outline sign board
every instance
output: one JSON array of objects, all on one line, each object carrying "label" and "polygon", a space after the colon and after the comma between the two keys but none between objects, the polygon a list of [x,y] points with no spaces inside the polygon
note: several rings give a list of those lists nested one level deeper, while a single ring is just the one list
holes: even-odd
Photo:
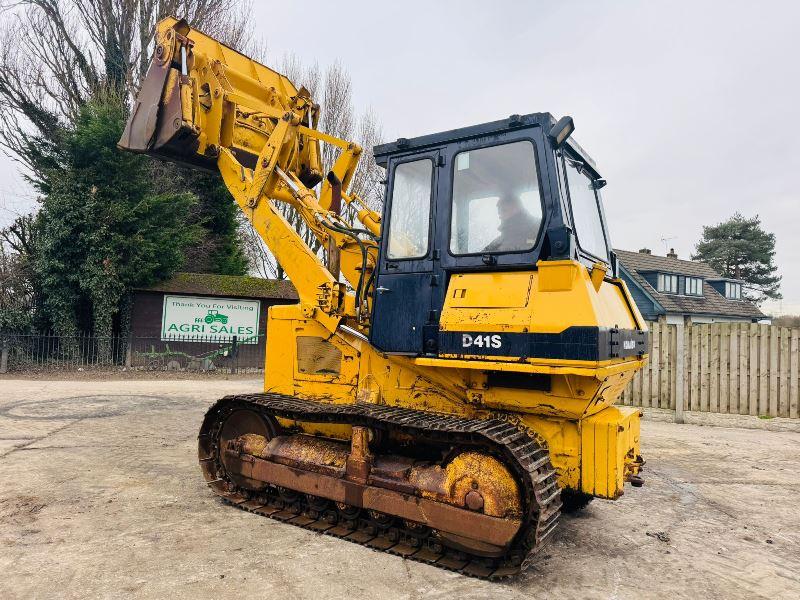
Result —
[{"label": "sign board", "polygon": [[215,341],[231,341],[235,335],[238,343],[257,344],[260,312],[260,301],[254,300],[165,295],[163,309],[161,336],[162,342],[176,339],[187,340],[211,338]]}]

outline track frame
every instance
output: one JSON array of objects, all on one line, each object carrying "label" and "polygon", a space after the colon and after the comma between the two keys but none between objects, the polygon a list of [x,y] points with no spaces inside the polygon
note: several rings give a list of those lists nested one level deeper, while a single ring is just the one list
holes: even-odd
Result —
[{"label": "track frame", "polygon": [[[241,509],[408,558],[473,576],[492,580],[513,576],[524,570],[555,530],[560,513],[560,491],[547,449],[543,443],[513,423],[496,418],[469,419],[391,406],[368,404],[334,404],[267,393],[224,397],[212,406],[206,414],[198,440],[200,466],[210,488],[226,502]],[[523,497],[523,518],[518,533],[502,556],[482,556],[449,540],[445,542],[422,523],[414,523],[397,516],[366,511],[357,506],[271,485],[261,490],[250,490],[234,482],[222,465],[219,435],[226,418],[235,410],[251,410],[270,420],[282,418],[300,422],[346,424],[399,433],[461,448],[478,448],[499,457],[519,482]]]}]

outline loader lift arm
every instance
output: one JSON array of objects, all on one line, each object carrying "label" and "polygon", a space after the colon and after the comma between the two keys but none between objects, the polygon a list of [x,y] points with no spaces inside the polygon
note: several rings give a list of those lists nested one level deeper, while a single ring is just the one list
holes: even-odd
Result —
[{"label": "loader lift arm", "polygon": [[[367,281],[376,264],[380,216],[355,195],[346,193],[363,150],[358,145],[317,131],[319,109],[305,88],[298,88],[287,78],[188,26],[186,21],[169,17],[157,24],[155,53],[119,144],[121,148],[219,172],[232,195],[296,288],[306,317],[317,319],[330,333],[336,330],[342,318],[365,331],[370,313]],[[283,214],[278,203],[288,203],[330,255],[326,266]],[[320,141],[341,149],[328,177],[322,177]],[[341,201],[353,208],[364,229],[355,229],[341,217]],[[354,290],[351,294],[339,279],[339,270]],[[321,183],[319,197],[312,189]]]}]

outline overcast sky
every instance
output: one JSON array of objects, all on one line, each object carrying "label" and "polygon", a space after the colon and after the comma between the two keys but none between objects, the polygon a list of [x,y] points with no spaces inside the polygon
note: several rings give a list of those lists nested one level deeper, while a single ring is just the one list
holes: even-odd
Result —
[{"label": "overcast sky", "polygon": [[[659,2],[458,1],[338,2],[310,0],[301,3],[256,1],[255,16],[263,25],[269,55],[276,65],[284,53],[296,53],[305,63],[341,61],[351,74],[357,107],[372,107],[381,120],[388,141],[507,117],[511,114],[543,111],[575,117],[577,141],[592,155],[609,184],[604,190],[605,206],[614,246],[634,250],[645,246],[662,255],[666,244],[688,259],[705,225],[718,223],[738,211],[747,216],[759,214],[766,229],[777,235],[777,261],[783,280],[783,311],[800,312],[800,114],[800,2],[679,1]],[[30,205],[30,195],[8,158],[0,166],[0,223]]]}]

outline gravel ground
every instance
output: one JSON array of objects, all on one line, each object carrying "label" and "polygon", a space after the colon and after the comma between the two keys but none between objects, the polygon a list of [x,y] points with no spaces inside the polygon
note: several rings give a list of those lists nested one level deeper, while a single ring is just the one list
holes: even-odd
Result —
[{"label": "gravel ground", "polygon": [[259,380],[212,380],[0,380],[0,560],[2,598],[216,598],[220,597],[341,598],[621,598],[800,598],[800,428],[796,423],[689,416],[690,424],[676,426],[654,411],[643,424],[643,449],[647,462],[645,488],[630,490],[618,502],[596,501],[577,517],[564,517],[559,531],[533,568],[512,582],[493,585],[316,534],[222,505],[204,486],[196,461],[196,434],[204,409],[216,398],[227,393],[259,391]]}]

